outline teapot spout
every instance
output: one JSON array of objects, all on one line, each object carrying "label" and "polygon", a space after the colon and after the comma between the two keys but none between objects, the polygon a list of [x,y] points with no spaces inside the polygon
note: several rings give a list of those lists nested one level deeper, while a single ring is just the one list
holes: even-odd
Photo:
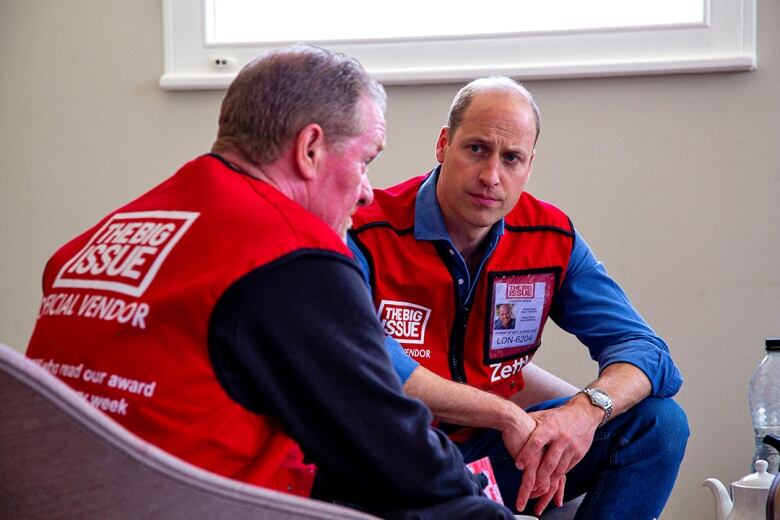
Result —
[{"label": "teapot spout", "polygon": [[702,483],[702,485],[709,488],[712,492],[715,500],[715,504],[716,520],[726,520],[732,508],[733,504],[725,487],[721,482],[713,478],[709,478]]}]

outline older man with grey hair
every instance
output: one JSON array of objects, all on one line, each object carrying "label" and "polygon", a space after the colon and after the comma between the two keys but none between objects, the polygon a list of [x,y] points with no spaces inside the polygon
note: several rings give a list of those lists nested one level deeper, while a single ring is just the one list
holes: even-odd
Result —
[{"label": "older man with grey hair", "polygon": [[109,215],[54,253],[44,272],[44,301],[65,295],[75,312],[41,311],[26,354],[88,369],[88,373],[112,377],[63,379],[83,395],[118,404],[107,408],[113,418],[146,440],[195,465],[249,483],[308,497],[316,470],[318,496],[391,518],[512,518],[510,511],[481,495],[483,481],[466,470],[458,450],[442,434],[430,428],[431,414],[420,402],[405,397],[383,347],[383,334],[358,271],[343,240],[355,209],[373,200],[366,168],[385,145],[384,91],[354,59],[319,48],[295,45],[247,64],[230,86],[222,104],[218,137],[211,153],[194,159],[163,183]]}]

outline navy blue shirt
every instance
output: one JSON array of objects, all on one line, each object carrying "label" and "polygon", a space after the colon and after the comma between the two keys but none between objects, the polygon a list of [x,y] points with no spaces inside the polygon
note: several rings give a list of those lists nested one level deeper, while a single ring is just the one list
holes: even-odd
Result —
[{"label": "navy blue shirt", "polygon": [[[580,234],[575,230],[574,244],[564,280],[550,311],[550,317],[559,327],[576,336],[589,350],[591,358],[598,362],[600,371],[610,364],[621,362],[630,363],[643,371],[652,383],[652,396],[667,397],[674,395],[682,385],[682,376],[670,357],[668,346],[651,328],[640,315],[621,288],[607,273],[603,265],[595,256]],[[414,239],[445,243],[450,255],[444,262],[458,283],[459,300],[470,306],[480,274],[504,233],[504,219],[499,220],[489,231],[479,266],[472,278],[464,260],[451,241],[436,195],[436,187],[439,171],[438,166],[420,187],[415,205]],[[386,337],[385,344],[399,378],[404,383],[418,365],[393,338]],[[364,274],[364,280],[370,280],[370,267],[365,257],[351,238],[348,243]]]}]

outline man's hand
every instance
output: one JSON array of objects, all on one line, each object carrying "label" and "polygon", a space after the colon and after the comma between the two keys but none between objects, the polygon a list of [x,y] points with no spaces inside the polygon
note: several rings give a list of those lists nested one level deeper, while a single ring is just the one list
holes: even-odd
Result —
[{"label": "man's hand", "polygon": [[582,459],[590,447],[596,429],[603,417],[603,411],[591,405],[587,396],[580,395],[574,397],[566,404],[558,408],[536,412],[529,414],[537,424],[529,439],[515,458],[518,467],[523,470],[523,478],[517,496],[516,506],[520,512],[525,508],[530,498],[538,498],[534,513],[539,515],[554,498],[557,506],[562,507],[566,473]]},{"label": "man's hand", "polygon": [[[501,429],[502,438],[508,452],[516,461],[524,446],[526,446],[537,426],[537,422],[531,415],[524,412],[518,408],[517,420],[506,427]],[[558,507],[562,506],[565,483],[566,478],[564,474],[557,478],[551,476],[549,490],[546,495],[542,496],[539,502],[544,504],[542,509],[554,498]],[[540,514],[541,510],[537,513]]]},{"label": "man's hand", "polygon": [[508,452],[515,460],[526,444],[537,425],[536,421],[528,414],[520,408],[515,406],[512,410],[512,420],[498,428],[501,432],[503,441]]},{"label": "man's hand", "polygon": [[[604,411],[590,403],[590,399],[582,394],[577,394],[561,407],[529,414],[538,424],[526,444],[515,459],[519,466],[524,472],[516,503],[518,510],[523,510],[529,498],[538,498],[535,511],[538,516],[554,497],[557,505],[562,506],[564,475],[583,458],[592,443],[595,431],[604,416]],[[590,385],[606,391],[613,399],[612,417],[619,415],[649,395],[652,387],[649,380],[639,368],[626,363],[615,363],[603,369],[598,379]]]}]

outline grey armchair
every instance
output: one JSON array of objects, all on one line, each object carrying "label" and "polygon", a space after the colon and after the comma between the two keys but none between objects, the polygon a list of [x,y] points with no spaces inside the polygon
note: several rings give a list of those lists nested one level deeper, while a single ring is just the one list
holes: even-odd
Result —
[{"label": "grey armchair", "polygon": [[10,347],[0,344],[0,395],[4,398],[0,410],[0,518],[16,519],[127,518],[194,519],[370,519],[374,517],[349,509],[241,483],[203,470],[170,455],[137,437],[91,406],[64,383]]}]

